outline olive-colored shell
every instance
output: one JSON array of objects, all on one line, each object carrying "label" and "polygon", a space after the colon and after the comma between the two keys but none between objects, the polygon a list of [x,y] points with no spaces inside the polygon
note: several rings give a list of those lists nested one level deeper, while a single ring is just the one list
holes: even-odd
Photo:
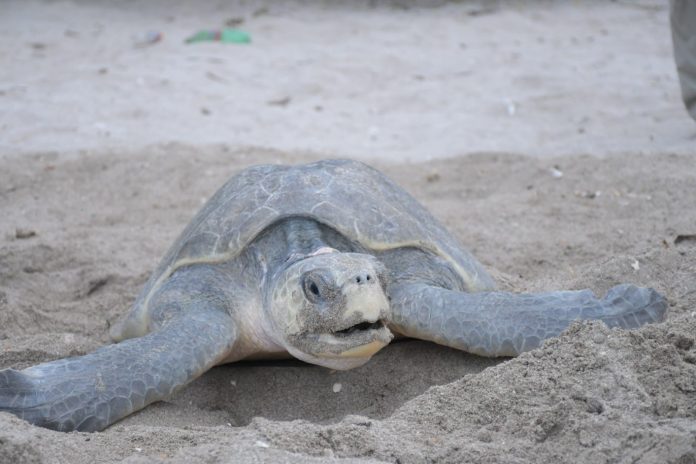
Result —
[{"label": "olive-colored shell", "polygon": [[233,258],[259,234],[274,223],[288,217],[308,217],[331,227],[368,249],[383,250],[413,245],[434,252],[446,259],[461,276],[469,292],[495,288],[493,281],[483,268],[432,215],[409,194],[378,171],[360,162],[344,160],[327,160],[299,166],[265,165],[247,168],[227,181],[196,215],[171,248],[146,285],[134,307],[134,311],[143,310],[150,293],[178,267],[203,262],[219,262]]}]

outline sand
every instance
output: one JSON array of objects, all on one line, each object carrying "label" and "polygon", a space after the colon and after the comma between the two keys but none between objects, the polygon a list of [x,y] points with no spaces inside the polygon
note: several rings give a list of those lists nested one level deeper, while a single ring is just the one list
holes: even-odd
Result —
[{"label": "sand", "polygon": [[[415,161],[485,151],[551,156],[585,153],[599,156],[616,153],[691,153],[696,140],[693,124],[681,106],[665,0],[607,2],[426,0],[278,1],[249,0],[196,2],[182,0],[74,1],[5,0],[0,20],[0,152],[130,149],[171,141],[198,146],[209,143],[316,152],[324,156]],[[184,45],[182,41],[197,31],[241,22],[238,27],[252,34],[250,46],[211,44]],[[149,46],[141,46],[148,32],[162,33],[162,41]]]},{"label": "sand", "polygon": [[[498,3],[491,9],[470,1],[425,8],[416,2],[338,7],[319,2],[238,5],[236,10],[210,2],[202,13],[186,3],[116,10],[106,2],[10,2],[11,14],[0,17],[0,51],[12,61],[0,71],[0,368],[17,368],[90,351],[108,341],[108,327],[123,316],[162,255],[193,214],[230,175],[256,163],[298,163],[337,155],[369,161],[411,192],[483,262],[506,291],[590,288],[600,294],[621,281],[654,287],[669,298],[667,321],[634,331],[610,330],[599,323],[578,323],[540,348],[514,359],[486,359],[420,341],[406,340],[393,343],[362,368],[344,373],[287,361],[243,363],[215,368],[169,400],[151,406],[98,434],[60,433],[34,427],[6,414],[0,414],[0,463],[416,462],[642,462],[696,463],[696,127],[680,105],[666,26],[666,10],[662,4],[613,2],[584,9],[575,4],[538,2]],[[243,67],[209,43],[192,50],[173,40],[135,49],[128,34],[169,25],[177,34],[237,15],[258,39],[242,53]],[[329,63],[315,76],[291,74],[310,59]],[[243,81],[241,94],[205,74]],[[418,50],[405,53],[414,40],[440,59]],[[311,36],[335,31],[328,45]],[[465,97],[452,92],[454,84],[472,89]],[[462,34],[466,47],[443,39]],[[123,108],[148,108],[140,117]],[[149,84],[165,77],[170,88]],[[473,73],[454,76],[457,65]],[[132,85],[142,73],[146,85]],[[561,63],[551,69],[543,61]]]}]

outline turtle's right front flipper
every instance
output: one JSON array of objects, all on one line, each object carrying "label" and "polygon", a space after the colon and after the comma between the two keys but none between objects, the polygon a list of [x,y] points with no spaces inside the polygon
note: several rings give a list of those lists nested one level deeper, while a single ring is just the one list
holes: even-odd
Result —
[{"label": "turtle's right front flipper", "polygon": [[228,354],[236,337],[234,323],[228,314],[217,308],[178,314],[158,330],[142,337],[103,347],[90,354],[41,364],[20,371],[9,369],[0,371],[0,412],[9,412],[36,425],[62,431],[98,431],[153,402],[166,398],[216,364]]},{"label": "turtle's right front flipper", "polygon": [[465,293],[422,284],[398,285],[392,292],[393,327],[397,332],[410,337],[423,339],[484,356],[513,356],[540,346],[543,340],[560,335],[574,320],[601,320],[611,327],[636,328],[646,323],[662,321],[667,308],[667,300],[654,290],[630,285],[619,285],[610,289],[604,298],[597,298],[590,290],[574,291],[560,291],[532,294],[518,294],[503,292],[487,292]]}]

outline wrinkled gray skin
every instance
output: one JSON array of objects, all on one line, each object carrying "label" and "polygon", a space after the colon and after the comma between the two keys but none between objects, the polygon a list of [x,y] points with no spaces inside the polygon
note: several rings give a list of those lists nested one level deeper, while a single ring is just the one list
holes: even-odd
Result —
[{"label": "wrinkled gray skin", "polygon": [[155,401],[164,399],[215,365],[243,359],[293,357],[338,370],[360,366],[392,339],[394,333],[431,341],[484,356],[513,356],[539,346],[544,339],[560,334],[574,319],[598,319],[613,327],[632,328],[664,318],[666,299],[650,289],[620,284],[599,300],[588,290],[525,294],[498,292],[486,271],[419,203],[376,170],[352,161],[326,161],[300,166],[260,166],[247,169],[228,181],[195,217],[170,250],[141,293],[129,316],[111,332],[116,344],[105,346],[91,354],[42,364],[19,371],[11,369],[0,371],[0,411],[7,411],[38,425],[62,431],[98,431]]}]

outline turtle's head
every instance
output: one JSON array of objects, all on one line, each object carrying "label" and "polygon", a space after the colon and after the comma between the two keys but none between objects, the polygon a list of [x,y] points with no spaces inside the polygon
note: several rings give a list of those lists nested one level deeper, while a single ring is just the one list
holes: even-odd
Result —
[{"label": "turtle's head", "polygon": [[387,295],[387,278],[385,266],[371,255],[333,251],[311,255],[293,263],[280,274],[274,283],[271,294],[270,309],[276,333],[282,338],[281,342],[291,355],[304,361],[335,369],[345,370],[363,365],[379,350],[388,344],[393,336],[385,324],[390,316],[390,307]]}]

